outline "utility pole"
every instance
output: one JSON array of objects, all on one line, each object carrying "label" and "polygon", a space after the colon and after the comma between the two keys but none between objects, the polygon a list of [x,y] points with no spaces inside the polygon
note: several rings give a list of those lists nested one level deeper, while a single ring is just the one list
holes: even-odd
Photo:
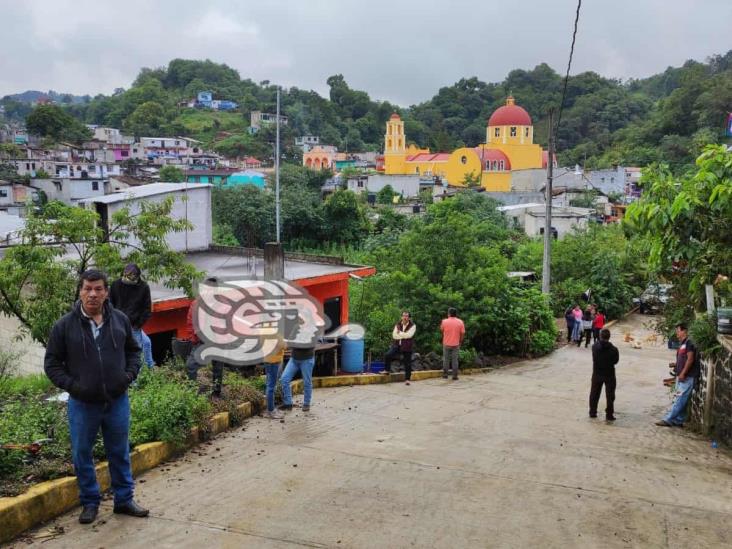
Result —
[{"label": "utility pole", "polygon": [[544,239],[543,262],[542,285],[542,292],[547,295],[550,293],[551,270],[551,253],[552,223],[551,219],[552,213],[552,194],[553,172],[554,144],[554,108],[550,108],[548,124],[549,128],[547,168],[547,181],[545,187],[545,216]]},{"label": "utility pole", "polygon": [[276,243],[280,244],[280,175],[279,171],[280,163],[280,89],[278,85],[277,91],[276,122],[276,140],[275,163],[275,194],[276,216]]}]

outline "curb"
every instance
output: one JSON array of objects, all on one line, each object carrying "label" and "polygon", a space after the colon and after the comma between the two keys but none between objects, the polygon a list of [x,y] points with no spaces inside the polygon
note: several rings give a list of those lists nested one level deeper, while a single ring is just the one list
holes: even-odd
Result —
[{"label": "curb", "polygon": [[[0,543],[10,541],[25,531],[39,524],[55,518],[79,505],[79,496],[76,477],[65,477],[43,482],[29,488],[27,492],[17,496],[0,498]],[[182,450],[189,448],[204,440],[204,436],[197,428],[193,428],[182,448],[168,442],[151,442],[136,446],[130,454],[132,472],[135,477],[166,461]],[[329,388],[359,385],[382,384],[404,381],[404,373],[393,373],[389,375],[378,374],[368,375],[358,374],[313,378],[313,388]],[[228,430],[230,426],[230,412],[221,412],[213,416],[209,421],[210,429],[209,436],[214,436]],[[96,465],[96,472],[101,492],[110,489],[110,479],[107,461]],[[442,370],[423,370],[412,372],[412,382],[442,377]],[[253,416],[253,407],[249,401],[236,406],[244,419]],[[492,367],[459,370],[462,375],[473,375],[489,372]],[[302,379],[292,383],[292,394],[302,393]]]},{"label": "curb", "polygon": [[[31,487],[28,491],[18,496],[0,498],[0,543],[9,541],[33,526],[52,519],[79,505],[79,496],[76,477],[64,477],[59,479],[43,482]],[[135,447],[130,456],[133,475],[137,476],[174,456],[181,448],[167,442],[149,442]],[[229,412],[223,412],[214,415],[210,420],[210,431],[211,437],[229,429],[230,423]],[[107,462],[96,465],[96,472],[101,492],[110,488],[110,478]],[[198,428],[193,428],[183,448],[188,448],[203,440]],[[252,416],[252,404],[247,402],[239,405],[238,409],[246,419]]]}]

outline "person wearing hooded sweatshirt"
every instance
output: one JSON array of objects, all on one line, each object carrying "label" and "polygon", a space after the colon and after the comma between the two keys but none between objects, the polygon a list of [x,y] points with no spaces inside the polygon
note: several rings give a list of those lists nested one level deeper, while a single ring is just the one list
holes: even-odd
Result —
[{"label": "person wearing hooded sweatshirt", "polygon": [[129,318],[135,338],[142,349],[144,361],[148,367],[154,367],[154,360],[152,354],[152,345],[149,336],[143,331],[142,327],[151,316],[151,294],[149,286],[141,277],[141,270],[136,264],[130,263],[125,267],[121,278],[112,283],[110,291],[110,300],[113,306],[124,313]]},{"label": "person wearing hooded sweatshirt", "polygon": [[101,427],[114,496],[114,512],[139,517],[147,516],[149,511],[136,504],[133,498],[133,483],[129,453],[130,407],[127,392],[129,385],[136,379],[140,366],[140,348],[133,335],[130,321],[125,314],[115,309],[107,300],[109,291],[106,275],[99,270],[88,270],[81,274],[79,284],[79,300],[72,310],[54,324],[48,340],[44,362],[44,370],[53,384],[69,393],[68,414],[73,462],[83,509],[79,519],[82,524],[95,521],[101,499],[93,461],[93,447]]},{"label": "person wearing hooded sweatshirt", "polygon": [[603,328],[600,332],[600,339],[592,346],[593,364],[593,370],[589,403],[589,415],[592,419],[597,417],[597,408],[603,385],[605,386],[606,402],[606,421],[614,421],[614,405],[616,384],[615,367],[619,360],[619,351],[610,341],[610,331]]}]

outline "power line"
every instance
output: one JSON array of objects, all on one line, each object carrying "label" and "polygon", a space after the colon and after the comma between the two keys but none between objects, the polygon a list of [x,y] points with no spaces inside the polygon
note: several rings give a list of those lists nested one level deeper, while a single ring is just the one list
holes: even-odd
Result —
[{"label": "power line", "polygon": [[[564,81],[563,91],[558,113],[557,123],[554,131],[554,135],[557,136],[561,122],[562,114],[565,102],[568,84],[568,80],[573,56],[580,12],[582,0],[578,0],[578,3],[574,23],[574,27],[567,69]],[[553,162],[553,159],[549,160]]]}]

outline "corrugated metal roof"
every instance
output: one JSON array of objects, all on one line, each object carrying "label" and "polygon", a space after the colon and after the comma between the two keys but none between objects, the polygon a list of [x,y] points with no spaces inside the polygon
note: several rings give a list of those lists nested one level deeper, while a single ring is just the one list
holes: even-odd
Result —
[{"label": "corrugated metal roof", "polygon": [[79,200],[79,203],[104,203],[108,204],[131,200],[144,198],[157,195],[186,190],[193,190],[206,187],[211,187],[211,185],[204,183],[151,183],[153,184],[144,185],[137,187],[132,187],[119,192],[113,193],[107,195]]}]

